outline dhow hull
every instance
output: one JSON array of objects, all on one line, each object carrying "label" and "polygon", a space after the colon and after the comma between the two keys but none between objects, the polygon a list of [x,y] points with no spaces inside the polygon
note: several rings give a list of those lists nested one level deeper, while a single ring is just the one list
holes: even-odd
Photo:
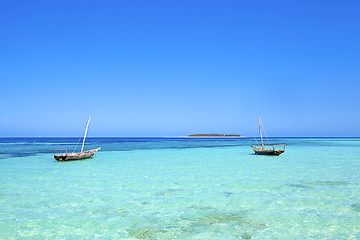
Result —
[{"label": "dhow hull", "polygon": [[54,156],[55,160],[60,161],[69,161],[82,160],[92,158],[95,153],[93,152],[89,153],[85,153],[75,154],[66,154],[58,155]]}]

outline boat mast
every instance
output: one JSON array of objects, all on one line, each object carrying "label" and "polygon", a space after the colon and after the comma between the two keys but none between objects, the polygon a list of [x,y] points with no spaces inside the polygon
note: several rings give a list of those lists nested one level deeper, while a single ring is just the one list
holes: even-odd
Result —
[{"label": "boat mast", "polygon": [[260,116],[259,119],[259,132],[261,137],[262,149],[264,149],[264,145],[263,140],[261,129]]},{"label": "boat mast", "polygon": [[84,137],[81,150],[81,154],[83,151],[84,145],[87,133],[90,120],[91,116],[90,115],[87,123]]}]

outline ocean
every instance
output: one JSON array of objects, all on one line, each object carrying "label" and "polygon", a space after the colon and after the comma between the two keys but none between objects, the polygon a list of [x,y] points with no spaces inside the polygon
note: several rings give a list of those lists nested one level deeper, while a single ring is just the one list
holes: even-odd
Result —
[{"label": "ocean", "polygon": [[73,151],[79,138],[0,138],[0,239],[189,239],[360,239],[360,138],[270,138],[271,143],[287,143],[286,152],[280,156],[255,156],[250,146],[256,143],[250,138],[231,139],[224,138],[88,138],[85,149],[103,147],[93,159],[67,162],[54,161],[52,149],[66,149]]}]

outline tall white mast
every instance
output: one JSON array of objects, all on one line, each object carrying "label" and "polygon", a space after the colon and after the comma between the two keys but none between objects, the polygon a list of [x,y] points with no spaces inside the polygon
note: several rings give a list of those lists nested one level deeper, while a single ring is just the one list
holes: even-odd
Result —
[{"label": "tall white mast", "polygon": [[264,148],[263,139],[261,129],[260,116],[259,118],[259,130],[261,138],[262,148]]},{"label": "tall white mast", "polygon": [[90,115],[87,123],[84,137],[81,150],[81,154],[83,151],[84,145],[87,134],[89,124],[91,116]]}]

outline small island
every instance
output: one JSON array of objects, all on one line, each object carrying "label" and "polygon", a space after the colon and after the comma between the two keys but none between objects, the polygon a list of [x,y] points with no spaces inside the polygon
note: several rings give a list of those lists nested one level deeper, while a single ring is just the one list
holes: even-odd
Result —
[{"label": "small island", "polygon": [[192,135],[188,135],[188,137],[201,138],[224,138],[222,137],[229,138],[238,138],[242,137],[241,135],[233,134],[225,134],[227,135],[221,134],[190,134]]}]

